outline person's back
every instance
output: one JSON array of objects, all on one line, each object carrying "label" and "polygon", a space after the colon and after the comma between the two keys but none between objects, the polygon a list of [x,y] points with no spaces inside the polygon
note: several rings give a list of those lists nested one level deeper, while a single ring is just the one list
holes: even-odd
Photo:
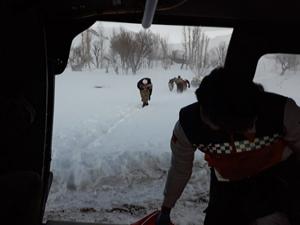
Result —
[{"label": "person's back", "polygon": [[137,82],[137,87],[140,91],[141,101],[143,102],[142,107],[146,106],[150,103],[147,102],[150,101],[151,96],[152,92],[152,83],[150,78],[146,77],[141,79]]},{"label": "person's back", "polygon": [[174,80],[176,81],[174,81],[177,87],[177,92],[180,93],[182,93],[185,89],[186,91],[187,85],[187,84],[185,80],[181,78],[183,77],[179,76]]}]

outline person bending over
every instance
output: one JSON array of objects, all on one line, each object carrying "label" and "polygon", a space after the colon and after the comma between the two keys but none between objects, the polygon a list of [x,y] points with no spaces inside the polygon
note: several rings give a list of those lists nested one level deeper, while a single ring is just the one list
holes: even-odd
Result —
[{"label": "person bending over", "polygon": [[156,221],[156,225],[168,225],[170,221],[170,213],[176,202],[180,197],[192,173],[194,154],[197,149],[202,151],[210,169],[210,186],[209,201],[205,218],[204,225],[300,225],[300,212],[299,207],[300,201],[299,186],[300,169],[299,165],[300,141],[300,109],[293,99],[277,94],[264,91],[263,87],[251,81],[245,82],[237,82],[228,78],[228,72],[223,68],[217,68],[204,78],[196,92],[197,102],[182,108],[179,114],[179,119],[174,128],[171,142],[172,158],[164,191],[164,197],[160,213]]}]

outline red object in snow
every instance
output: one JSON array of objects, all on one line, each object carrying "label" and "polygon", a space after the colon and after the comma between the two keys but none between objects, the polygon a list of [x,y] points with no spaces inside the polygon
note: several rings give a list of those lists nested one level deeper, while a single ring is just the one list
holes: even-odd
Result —
[{"label": "red object in snow", "polygon": [[[149,214],[140,220],[132,224],[129,225],[155,225],[155,221],[158,214],[159,214],[159,210],[157,210]],[[170,223],[170,225],[175,225],[172,223]]]}]

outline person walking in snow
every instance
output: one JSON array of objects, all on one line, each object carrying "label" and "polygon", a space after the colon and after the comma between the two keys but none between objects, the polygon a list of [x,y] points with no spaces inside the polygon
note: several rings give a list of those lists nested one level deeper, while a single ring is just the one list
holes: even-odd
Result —
[{"label": "person walking in snow", "polygon": [[194,154],[197,149],[202,151],[210,169],[210,186],[209,201],[205,218],[204,225],[300,225],[300,193],[300,168],[299,164],[300,154],[300,107],[290,98],[277,94],[264,91],[261,85],[257,85],[251,81],[237,83],[229,79],[224,68],[217,68],[204,78],[196,92],[197,102],[180,109],[179,118],[174,128],[171,140],[172,159],[164,191],[164,197],[159,215],[156,220],[156,225],[170,225],[170,213],[176,202],[180,197],[192,173]]},{"label": "person walking in snow", "polygon": [[150,97],[151,99],[152,89],[152,83],[150,78],[146,77],[139,80],[137,84],[137,88],[139,89],[142,103],[142,107],[149,105]]},{"label": "person walking in snow", "polygon": [[176,78],[175,78],[174,82],[175,82],[177,89],[177,93],[181,93],[187,89],[188,88],[190,88],[190,84],[188,80],[187,79],[183,79],[180,75]]}]

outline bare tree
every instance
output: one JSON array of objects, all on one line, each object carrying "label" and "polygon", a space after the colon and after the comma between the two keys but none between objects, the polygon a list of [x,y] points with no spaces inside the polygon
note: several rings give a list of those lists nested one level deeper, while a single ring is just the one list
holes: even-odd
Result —
[{"label": "bare tree", "polygon": [[152,53],[153,49],[153,37],[151,32],[146,30],[147,31],[141,31],[137,33],[135,33],[134,37],[132,52],[129,56],[128,63],[134,75],[141,68],[142,62],[145,58],[146,58]]},{"label": "bare tree", "polygon": [[196,76],[202,76],[206,71],[209,65],[208,52],[207,54],[208,49],[209,39],[202,31],[200,27],[184,27],[183,30],[183,45],[186,59],[186,63]]},{"label": "bare tree", "polygon": [[192,71],[193,70],[195,75],[199,77],[204,75],[206,73],[209,66],[209,62],[207,50],[208,49],[209,39],[205,34],[201,32],[201,29],[199,32],[199,38],[200,38],[199,42],[196,42],[196,48],[193,60],[192,62],[193,62],[194,67],[192,67]]},{"label": "bare tree", "polygon": [[75,71],[81,71],[84,65],[84,58],[82,54],[82,50],[81,45],[75,47],[72,43],[72,45],[70,50],[69,59],[69,64],[72,70]]},{"label": "bare tree", "polygon": [[95,41],[94,43],[93,41],[93,46],[92,51],[94,58],[94,63],[96,68],[99,69],[100,65],[100,59],[101,43],[99,41]]},{"label": "bare tree", "polygon": [[126,30],[122,28],[121,27],[119,33],[115,32],[117,31],[114,31],[110,40],[110,47],[112,51],[111,52],[119,55],[120,59],[121,66],[123,71],[128,72],[128,65],[127,61],[129,57],[129,54],[131,54],[131,50],[133,43],[132,45],[133,40],[132,35],[133,37],[133,33]]},{"label": "bare tree", "polygon": [[184,56],[186,63],[185,63],[186,65],[186,69],[188,64],[187,62],[188,50],[188,46],[187,35],[188,37],[187,32],[187,27],[184,26],[183,29],[183,43],[182,43],[184,50]]},{"label": "bare tree", "polygon": [[110,46],[113,52],[119,55],[122,67],[122,71],[123,69],[127,73],[130,68],[134,75],[140,69],[142,65],[144,60],[152,53],[153,49],[153,34],[149,31],[141,31],[137,33],[126,31],[125,29],[121,28],[119,33],[114,33],[110,41]]},{"label": "bare tree", "polygon": [[[188,27],[184,26],[183,29],[183,43],[182,43],[184,50],[184,54],[186,62],[186,69],[191,62],[192,57],[193,59],[194,51],[194,46],[195,42],[194,40],[192,27]],[[192,64],[191,66],[193,66]]]},{"label": "bare tree", "polygon": [[228,46],[228,44],[224,41],[220,43],[219,44],[218,46],[211,49],[211,64],[214,68],[215,67],[223,66],[225,62]]},{"label": "bare tree", "polygon": [[98,34],[92,29],[90,28],[85,31],[81,33],[80,38],[81,38],[80,43],[76,46],[72,46],[70,52],[69,61],[72,68],[76,70],[81,70],[86,64],[90,69],[91,67],[91,63],[93,62],[93,58],[91,52],[91,46],[92,36]]},{"label": "bare tree", "polygon": [[99,68],[103,68],[104,59],[105,45],[104,47],[105,40],[108,40],[108,36],[107,38],[104,34],[104,29],[102,25],[100,24],[98,24],[98,25],[95,32],[92,33],[96,36],[96,38],[93,42],[92,47],[92,51],[94,58],[94,63],[97,69]]},{"label": "bare tree", "polygon": [[286,54],[279,54],[275,55],[275,61],[280,65],[281,69],[280,75],[284,75],[284,73],[288,70],[296,70],[296,68],[298,65],[300,60],[299,59],[296,55]]},{"label": "bare tree", "polygon": [[91,67],[90,65],[93,59],[92,60],[91,49],[91,35],[89,29],[87,29],[87,30],[81,33],[81,47],[83,59],[83,62],[86,66],[87,64],[90,69]]},{"label": "bare tree", "polygon": [[111,65],[113,69],[116,74],[119,74],[119,70],[118,55],[117,51],[113,50],[115,49],[110,49],[109,53],[106,57],[105,55],[106,62],[107,60],[107,65],[106,70],[108,73],[108,69],[110,65]]},{"label": "bare tree", "polygon": [[169,55],[169,51],[170,51],[168,46],[168,42],[166,38],[160,37],[159,42],[160,40],[161,54],[162,54],[161,57],[161,62],[162,66],[165,70],[169,68],[171,63],[170,62]]},{"label": "bare tree", "polygon": [[159,58],[159,53],[158,49],[160,49],[160,36],[155,34],[151,33],[152,43],[152,50],[146,57],[146,63],[148,68],[152,68],[153,66],[153,62],[154,60]]},{"label": "bare tree", "polygon": [[172,50],[171,55],[171,59],[172,63],[182,64],[181,65],[180,69],[181,68],[182,70],[185,64],[186,66],[186,60],[184,52],[179,50]]}]

